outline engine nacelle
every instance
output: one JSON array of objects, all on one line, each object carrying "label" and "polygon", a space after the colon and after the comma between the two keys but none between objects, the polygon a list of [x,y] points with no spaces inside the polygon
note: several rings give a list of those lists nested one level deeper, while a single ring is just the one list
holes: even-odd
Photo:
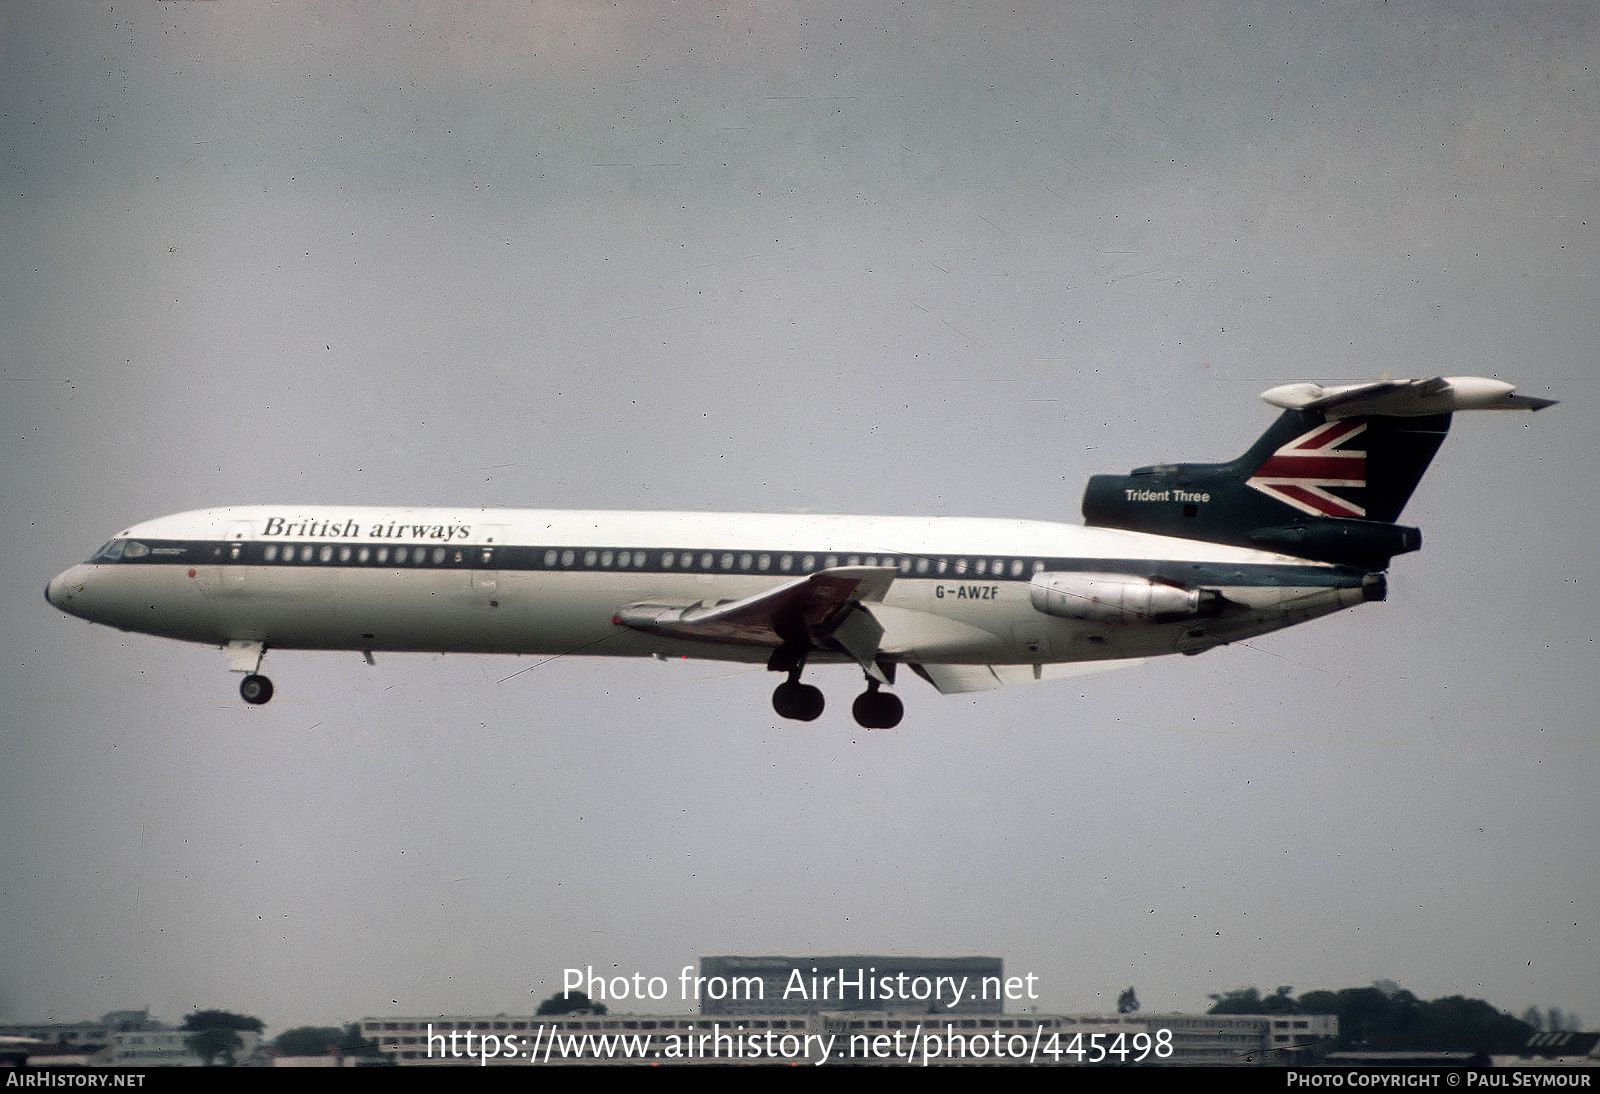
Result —
[{"label": "engine nacelle", "polygon": [[1071,572],[1041,572],[1033,576],[1029,589],[1032,606],[1040,612],[1063,618],[1117,624],[1166,623],[1206,614],[1221,606],[1221,594],[1214,590],[1192,589],[1126,574]]}]

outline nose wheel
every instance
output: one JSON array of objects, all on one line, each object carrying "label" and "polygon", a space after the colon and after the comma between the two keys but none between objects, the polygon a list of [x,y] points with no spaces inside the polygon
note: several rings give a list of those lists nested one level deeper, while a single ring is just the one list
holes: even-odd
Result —
[{"label": "nose wheel", "polygon": [[273,685],[269,678],[263,675],[253,673],[242,679],[240,687],[240,694],[244,701],[252,705],[261,705],[266,703],[272,698],[274,690]]}]

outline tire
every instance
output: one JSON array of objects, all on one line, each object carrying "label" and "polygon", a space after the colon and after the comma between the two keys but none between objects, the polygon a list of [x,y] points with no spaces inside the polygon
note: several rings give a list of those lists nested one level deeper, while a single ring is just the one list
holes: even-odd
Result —
[{"label": "tire", "polygon": [[904,709],[902,701],[892,693],[876,691],[867,691],[858,696],[853,705],[852,712],[858,724],[867,729],[884,729],[893,728],[899,724],[903,717]]},{"label": "tire", "polygon": [[825,709],[825,698],[820,690],[814,686],[791,682],[787,682],[778,686],[773,693],[772,702],[775,711],[781,718],[807,722],[816,720]]},{"label": "tire", "polygon": [[267,703],[272,698],[274,691],[272,683],[266,676],[257,674],[249,674],[241,681],[240,694],[245,702],[252,705],[261,705]]}]

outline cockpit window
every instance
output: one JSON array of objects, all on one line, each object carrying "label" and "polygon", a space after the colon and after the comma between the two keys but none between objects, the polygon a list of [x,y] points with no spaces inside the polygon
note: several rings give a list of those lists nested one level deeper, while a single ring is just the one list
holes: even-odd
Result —
[{"label": "cockpit window", "polygon": [[127,540],[122,553],[125,559],[139,558],[148,555],[151,549],[146,545],[137,541]]},{"label": "cockpit window", "polygon": [[126,540],[113,539],[96,551],[89,561],[93,562],[104,561],[116,561],[121,558]]}]

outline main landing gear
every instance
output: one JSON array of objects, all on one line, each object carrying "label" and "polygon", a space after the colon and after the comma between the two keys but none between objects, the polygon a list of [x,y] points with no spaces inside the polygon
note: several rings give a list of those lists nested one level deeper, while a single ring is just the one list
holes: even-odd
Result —
[{"label": "main landing gear", "polygon": [[[801,683],[799,679],[805,663],[805,651],[784,647],[774,652],[768,666],[771,671],[787,671],[788,679],[776,688],[772,696],[773,709],[781,718],[808,722],[816,720],[825,708],[825,697],[818,687]],[[903,702],[894,694],[882,691],[880,681],[869,677],[866,691],[856,698],[851,710],[858,724],[867,729],[884,729],[896,727],[904,717]]]},{"label": "main landing gear", "polygon": [[903,703],[895,694],[881,691],[879,681],[869,678],[867,688],[854,702],[852,712],[858,724],[867,729],[886,729],[896,727],[903,718],[904,710]]},{"label": "main landing gear", "polygon": [[772,701],[775,712],[782,718],[800,721],[813,721],[821,715],[825,706],[824,694],[815,686],[800,683],[794,678],[778,686],[773,693]]}]

